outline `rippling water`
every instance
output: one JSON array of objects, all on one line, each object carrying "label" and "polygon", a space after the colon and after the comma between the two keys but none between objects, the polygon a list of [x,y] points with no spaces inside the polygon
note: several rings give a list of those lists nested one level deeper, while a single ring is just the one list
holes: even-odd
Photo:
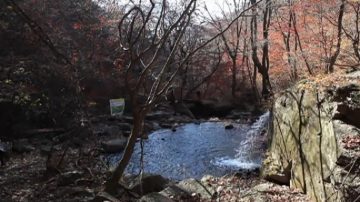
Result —
[{"label": "rippling water", "polygon": [[[149,139],[144,141],[144,171],[147,173],[155,173],[171,179],[178,180],[191,177],[196,178],[200,178],[207,173],[216,176],[220,176],[241,169],[252,169],[260,166],[261,162],[261,155],[258,151],[254,151],[256,140],[262,130],[265,126],[269,116],[269,112],[260,117],[258,121],[251,125],[239,124],[233,124],[235,128],[231,130],[225,130],[223,122],[206,122],[199,124],[188,124],[178,127],[176,131],[166,130],[162,130],[156,131],[149,135]],[[136,143],[135,150],[132,159],[128,167],[127,172],[134,174],[139,173],[140,163],[140,143]],[[109,160],[114,164],[120,160],[122,154],[109,155]]]}]

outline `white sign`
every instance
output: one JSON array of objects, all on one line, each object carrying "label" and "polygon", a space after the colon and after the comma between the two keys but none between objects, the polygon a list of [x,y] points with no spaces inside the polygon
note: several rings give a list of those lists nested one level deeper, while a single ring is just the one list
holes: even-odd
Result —
[{"label": "white sign", "polygon": [[110,108],[111,116],[122,115],[125,107],[125,100],[124,98],[121,98],[117,99],[110,99]]}]

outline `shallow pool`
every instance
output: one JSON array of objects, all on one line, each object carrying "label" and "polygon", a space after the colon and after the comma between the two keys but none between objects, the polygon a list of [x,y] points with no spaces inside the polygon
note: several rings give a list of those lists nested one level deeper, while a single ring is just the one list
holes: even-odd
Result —
[{"label": "shallow pool", "polygon": [[[260,167],[263,151],[258,149],[263,147],[264,140],[261,136],[261,132],[266,126],[268,121],[269,113],[265,113],[254,123],[250,125],[232,123],[235,129],[225,130],[223,122],[206,122],[199,124],[192,123],[178,127],[175,132],[165,129],[156,131],[149,135],[149,139],[144,141],[144,159],[143,164],[144,172],[149,173],[161,174],[163,176],[171,179],[178,180],[191,177],[196,178],[200,178],[204,175],[208,174],[219,176],[243,169],[252,169]],[[133,174],[139,173],[141,166],[140,162],[141,152],[140,141],[136,145],[134,154],[130,163],[126,171]],[[122,154],[113,154],[107,157],[114,166],[121,158]]]}]

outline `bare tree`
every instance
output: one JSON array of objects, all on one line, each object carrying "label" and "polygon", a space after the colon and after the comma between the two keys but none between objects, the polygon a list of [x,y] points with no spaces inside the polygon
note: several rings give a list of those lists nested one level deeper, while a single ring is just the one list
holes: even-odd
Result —
[{"label": "bare tree", "polygon": [[[179,44],[190,22],[196,7],[196,0],[191,0],[187,2],[182,11],[175,21],[171,25],[165,20],[169,14],[167,1],[163,0],[159,5],[152,0],[149,0],[150,5],[149,9],[141,3],[133,5],[120,21],[119,28],[120,44],[130,58],[126,68],[126,81],[134,118],[132,131],[122,158],[109,181],[107,182],[106,191],[113,192],[118,182],[131,158],[136,141],[142,134],[144,120],[146,115],[157,102],[170,86],[176,75],[189,59],[189,57],[175,59],[176,54],[179,49]],[[170,53],[165,53],[169,40],[176,42],[170,46]],[[142,87],[144,82],[151,82],[149,90]],[[144,94],[148,95],[145,103],[141,102],[140,96]],[[138,77],[133,80],[132,77]]]},{"label": "bare tree", "polygon": [[[222,55],[223,53],[219,46],[219,40],[215,40],[214,42],[208,45],[206,49],[202,49],[197,52],[185,65],[184,69],[179,73],[179,77],[177,80],[178,85],[180,89],[179,101],[181,102],[184,98],[188,98],[192,95],[194,91],[199,89],[204,83],[208,82],[217,70],[220,64]],[[185,57],[187,53],[207,39],[211,36],[211,32],[204,26],[194,22],[189,27],[180,45],[179,57]]]},{"label": "bare tree", "polygon": [[[247,17],[245,20],[245,27],[243,35],[245,36],[243,40],[242,60],[242,64],[244,69],[246,65],[246,68],[252,89],[255,95],[256,100],[259,101],[260,99],[260,93],[259,95],[256,79],[257,81],[257,72],[256,68],[252,68],[251,65],[250,58],[252,54],[251,53],[252,51],[250,45],[249,47],[249,42],[250,40],[248,35],[249,33],[249,21]],[[245,3],[247,3],[246,0]],[[244,75],[245,77],[245,72]]]},{"label": "bare tree", "polygon": [[[123,156],[106,185],[105,191],[112,193],[116,191],[117,184],[124,172],[131,158],[136,141],[142,134],[144,120],[146,115],[154,106],[171,86],[176,76],[194,54],[205,47],[224,33],[222,32],[217,34],[187,52],[186,57],[178,57],[179,45],[188,27],[196,9],[197,0],[188,0],[184,2],[183,8],[175,18],[177,19],[171,23],[165,20],[170,13],[168,12],[169,6],[167,1],[163,0],[159,3],[149,0],[149,6],[145,6],[141,1],[130,8],[124,15],[119,23],[119,35],[121,48],[126,51],[129,58],[129,61],[126,67],[126,83],[132,107],[133,123],[133,127],[126,146]],[[224,28],[224,32],[238,19],[246,12],[252,8],[250,7],[242,12],[230,22],[228,26]],[[170,52],[166,51],[166,46],[170,39],[175,42],[170,47]],[[140,96],[146,95],[145,101],[141,102]],[[259,0],[254,6],[255,6],[263,0]],[[148,87],[144,87],[145,82]]]},{"label": "bare tree", "polygon": [[262,21],[263,25],[262,28],[263,35],[262,52],[262,57],[261,62],[258,56],[258,17],[257,19],[258,13],[258,9],[254,6],[256,2],[255,0],[251,0],[252,10],[252,16],[250,29],[251,31],[251,36],[252,58],[254,66],[261,75],[262,77],[262,94],[264,98],[268,97],[271,92],[271,87],[269,75],[268,71],[270,66],[269,57],[269,30],[271,19],[272,13],[271,4],[271,0],[265,0],[265,7],[263,11],[263,17]]},{"label": "bare tree", "polygon": [[[187,91],[185,95],[186,98],[190,97],[195,91],[205,84],[209,84],[210,81],[221,65],[222,58],[223,54],[223,52],[220,48],[220,47],[219,43],[216,43],[216,50],[208,51],[210,50],[206,50],[205,49],[204,54],[206,54],[206,58],[200,58],[202,59],[197,61],[199,62],[194,64],[198,66],[201,68],[203,68],[198,71],[194,73],[197,75],[194,75],[192,81],[193,79],[192,85],[189,85],[189,89]],[[204,75],[201,79],[198,73],[199,72],[200,72]],[[202,60],[206,59],[210,61],[206,62]],[[203,65],[198,63],[205,63],[206,67]],[[206,68],[208,69],[205,73],[204,69]],[[200,96],[199,93],[198,96]],[[201,91],[196,91],[199,92]]]},{"label": "bare tree", "polygon": [[332,73],[334,70],[334,66],[338,56],[340,52],[342,37],[342,27],[343,19],[345,8],[345,0],[341,0],[341,2],[339,10],[337,26],[337,42],[335,52],[329,56],[328,56],[326,65],[326,69],[327,73]]},{"label": "bare tree", "polygon": [[302,43],[299,32],[298,33],[297,22],[297,16],[295,12],[293,12],[293,20],[292,18],[293,24],[292,22],[295,35],[296,41],[301,52],[301,55],[304,61],[307,68],[309,74],[312,75],[313,73],[309,60],[304,51]]},{"label": "bare tree", "polygon": [[279,2],[277,8],[277,12],[275,16],[278,26],[278,30],[281,34],[283,39],[283,43],[285,48],[287,59],[288,64],[290,68],[290,76],[291,80],[297,80],[298,76],[298,64],[300,55],[304,61],[306,67],[309,74],[313,74],[312,70],[311,65],[305,52],[304,51],[302,43],[299,32],[297,26],[297,15],[295,10],[296,6],[295,5],[296,1],[292,0],[287,0],[287,2]]},{"label": "bare tree", "polygon": [[[290,68],[290,78],[293,80],[297,80],[298,76],[297,69],[297,59],[295,54],[296,54],[298,47],[298,42],[294,36],[294,47],[292,50],[292,38],[293,22],[295,19],[295,14],[293,10],[293,6],[294,2],[292,0],[288,0],[287,2],[288,12],[288,17],[287,19],[282,17],[282,13],[279,13],[276,17],[279,28],[279,30],[281,33],[283,38],[283,42],[284,44],[287,57],[287,61]],[[283,27],[282,22],[287,22],[285,28]]]},{"label": "bare tree", "polygon": [[352,44],[352,48],[355,56],[357,60],[357,64],[355,65],[359,65],[360,63],[360,45],[359,47],[360,41],[360,2],[358,1],[354,1],[352,2],[348,2],[349,5],[354,16],[352,19],[353,21],[349,24],[350,26],[343,25],[343,30],[347,38],[350,39],[350,40]]},{"label": "bare tree", "polygon": [[[345,10],[345,6],[346,0],[340,0],[339,10],[333,9],[334,11],[330,10],[324,6],[323,7],[323,2],[320,1],[318,6],[318,11],[315,15],[319,17],[319,23],[318,23],[320,39],[319,38],[320,45],[323,50],[320,52],[323,64],[320,65],[325,67],[325,73],[332,73],[334,70],[334,66],[339,55],[340,54],[342,38],[343,26],[343,18]],[[327,12],[332,13],[336,13],[337,19]],[[331,25],[335,26],[337,28],[335,29],[332,28]],[[330,34],[334,29],[335,34]]]},{"label": "bare tree", "polygon": [[[221,38],[223,42],[225,52],[231,61],[231,70],[232,74],[231,79],[231,94],[234,99],[236,97],[237,83],[237,77],[239,66],[238,61],[238,57],[241,52],[241,38],[243,30],[244,24],[244,18],[240,18],[242,19],[237,20],[229,30],[221,35]],[[246,1],[231,0],[233,1],[225,0],[226,9],[219,6],[219,8],[221,11],[221,16],[217,17],[213,16],[209,10],[205,7],[206,10],[210,19],[210,24],[214,26],[219,32],[223,31],[223,27],[227,25],[231,20],[231,16],[235,16],[239,13],[245,8]]]}]

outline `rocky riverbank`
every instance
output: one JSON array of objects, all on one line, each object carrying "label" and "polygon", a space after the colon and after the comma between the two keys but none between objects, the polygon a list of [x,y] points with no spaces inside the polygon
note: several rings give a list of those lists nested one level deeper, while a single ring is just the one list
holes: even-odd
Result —
[{"label": "rocky riverbank", "polygon": [[[9,161],[7,144],[1,143],[1,157],[5,164],[0,167],[0,199],[6,201],[92,201],[143,201],[147,202],[156,201],[308,201],[312,200],[325,201],[346,201],[357,200],[359,195],[359,158],[360,154],[359,111],[360,95],[359,72],[338,76],[338,86],[320,84],[311,80],[304,81],[275,97],[273,112],[272,126],[267,133],[270,134],[269,149],[260,175],[259,171],[250,171],[222,177],[205,176],[201,180],[187,179],[175,183],[160,176],[144,175],[142,179],[131,177],[125,177],[116,196],[111,196],[102,192],[104,183],[110,176],[108,165],[101,159],[105,152],[118,152],[123,149],[131,130],[132,116],[117,117],[103,116],[95,116],[84,121],[85,127],[72,127],[68,129],[58,129],[31,131],[20,139],[13,141]],[[147,116],[142,138],[146,138],[150,131],[166,127],[176,131],[176,127],[184,123],[194,122],[191,116],[173,111],[166,105]],[[227,117],[241,123],[253,121],[252,114],[232,110]],[[224,128],[231,130],[231,124],[225,124]]]},{"label": "rocky riverbank", "polygon": [[[103,183],[107,180],[110,175],[108,165],[102,160],[102,156],[108,152],[119,152],[124,148],[127,138],[130,133],[132,125],[132,116],[113,117],[104,115],[102,116],[96,116],[83,120],[83,123],[86,127],[75,126],[57,129],[19,130],[20,139],[15,139],[8,143],[1,142],[1,148],[0,155],[5,164],[0,166],[0,199],[6,201],[88,201],[93,199],[98,192],[102,190]],[[177,126],[185,123],[202,121],[200,120],[194,120],[185,114],[174,111],[169,106],[165,105],[157,107],[157,110],[147,116],[145,124],[143,139],[151,131],[163,128],[169,128],[175,131]],[[241,121],[247,122],[252,120],[253,116],[249,113],[238,112],[234,111],[229,118],[235,118]],[[136,196],[126,193],[122,196],[128,200],[135,200]]]},{"label": "rocky riverbank", "polygon": [[[222,177],[204,176],[201,180],[191,179],[186,179],[176,183],[168,180],[158,175],[145,175],[140,182],[139,177],[137,177],[127,182],[128,186],[126,192],[134,197],[140,199],[134,200],[141,202],[170,202],[179,201],[196,202],[219,201],[224,201],[235,202],[242,201],[246,202],[255,201],[300,201],[305,202],[310,200],[306,195],[302,194],[299,190],[291,189],[287,186],[283,186],[262,180],[258,176],[258,171],[254,171],[250,172],[244,172]],[[102,192],[97,195],[94,201],[111,201],[115,202],[128,200],[127,195],[123,193],[116,198],[107,194],[107,193]],[[141,185],[143,188],[141,192],[140,191]]]}]

